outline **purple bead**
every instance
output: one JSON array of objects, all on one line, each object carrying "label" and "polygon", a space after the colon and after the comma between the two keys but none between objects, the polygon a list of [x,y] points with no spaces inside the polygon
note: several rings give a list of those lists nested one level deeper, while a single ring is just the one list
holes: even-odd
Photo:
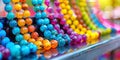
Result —
[{"label": "purple bead", "polygon": [[50,22],[54,25],[57,24],[57,19],[54,19]]},{"label": "purple bead", "polygon": [[59,6],[57,9],[56,7],[56,10],[59,14],[61,12],[61,8]]},{"label": "purple bead", "polygon": [[58,7],[60,3],[57,1],[55,1],[54,4]]},{"label": "purple bead", "polygon": [[86,35],[82,35],[83,40],[86,40],[87,36],[86,38]]},{"label": "purple bead", "polygon": [[64,25],[66,22],[66,20],[62,19],[60,22],[61,25]]},{"label": "purple bead", "polygon": [[60,25],[59,24],[55,24],[54,26],[56,30],[60,30]]},{"label": "purple bead", "polygon": [[63,29],[68,30],[69,29],[69,25],[67,24],[66,23],[63,27]]},{"label": "purple bead", "polygon": [[68,29],[67,31],[68,35],[69,33],[70,35],[73,30],[72,29]]},{"label": "purple bead", "polygon": [[48,7],[46,10],[50,13],[54,12],[53,11],[52,7]]},{"label": "purple bead", "polygon": [[78,37],[79,42],[80,41],[82,40],[82,36],[80,34]]},{"label": "purple bead", "polygon": [[74,35],[70,35],[70,38],[73,39]]},{"label": "purple bead", "polygon": [[65,32],[61,29],[60,31],[59,29],[59,33],[65,34],[63,33]]},{"label": "purple bead", "polygon": [[10,51],[8,49],[4,49],[2,52],[3,56],[3,59],[8,59],[8,58],[10,55]]},{"label": "purple bead", "polygon": [[49,6],[50,0],[45,0],[45,4],[48,6]]},{"label": "purple bead", "polygon": [[6,48],[4,46],[0,45],[0,52],[1,52]]},{"label": "purple bead", "polygon": [[48,18],[51,20],[55,19],[54,18],[54,15],[53,14],[49,14]]},{"label": "purple bead", "polygon": [[63,16],[63,14],[59,14],[58,17],[58,19],[63,19],[64,14]]}]

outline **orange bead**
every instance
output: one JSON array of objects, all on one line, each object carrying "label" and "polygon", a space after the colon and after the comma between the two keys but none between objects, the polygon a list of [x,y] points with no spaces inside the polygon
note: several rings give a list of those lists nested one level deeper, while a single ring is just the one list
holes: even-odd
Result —
[{"label": "orange bead", "polygon": [[42,41],[44,49],[44,50],[48,50],[51,49],[51,44],[48,40],[44,40]]},{"label": "orange bead", "polygon": [[51,43],[51,48],[56,48],[58,46],[58,42],[56,40],[52,40],[50,41]]},{"label": "orange bead", "polygon": [[32,20],[31,18],[26,18],[26,20],[25,20],[27,25],[31,25],[33,21]]},{"label": "orange bead", "polygon": [[41,41],[41,43],[44,39],[42,37],[38,37],[37,40],[37,41]]},{"label": "orange bead", "polygon": [[34,44],[39,48],[37,49],[42,49],[42,42],[40,41],[35,41]]},{"label": "orange bead", "polygon": [[22,18],[23,17],[23,13],[21,12],[16,12],[16,17],[18,18]]},{"label": "orange bead", "polygon": [[24,18],[30,17],[30,11],[29,10],[25,10],[23,13]]},{"label": "orange bead", "polygon": [[25,40],[29,40],[31,37],[29,33],[25,33],[27,34],[24,34],[24,38]]},{"label": "orange bead", "polygon": [[27,10],[28,8],[28,4],[24,3],[23,5],[22,3],[22,8],[23,10]]},{"label": "orange bead", "polygon": [[27,1],[25,0],[20,0],[20,2],[25,3]]},{"label": "orange bead", "polygon": [[35,41],[35,39],[31,38],[27,41],[34,43]]},{"label": "orange bead", "polygon": [[31,35],[32,38],[37,39],[39,35],[37,32],[33,32]]},{"label": "orange bead", "polygon": [[28,32],[28,28],[26,27],[22,27],[21,29],[21,33],[24,34]]},{"label": "orange bead", "polygon": [[25,20],[23,19],[19,19],[18,22],[18,26],[21,27],[25,26]]},{"label": "orange bead", "polygon": [[35,26],[31,25],[29,26],[28,27],[28,31],[30,32],[34,32],[35,30]]},{"label": "orange bead", "polygon": [[55,48],[56,49],[51,49],[52,54],[53,56],[57,56],[59,53],[57,49]]},{"label": "orange bead", "polygon": [[12,3],[18,3],[20,1],[18,0],[12,0]]},{"label": "orange bead", "polygon": [[44,57],[48,59],[52,57],[52,52],[49,50],[44,52]]},{"label": "orange bead", "polygon": [[22,8],[20,4],[15,4],[14,7],[15,10],[20,11]]}]

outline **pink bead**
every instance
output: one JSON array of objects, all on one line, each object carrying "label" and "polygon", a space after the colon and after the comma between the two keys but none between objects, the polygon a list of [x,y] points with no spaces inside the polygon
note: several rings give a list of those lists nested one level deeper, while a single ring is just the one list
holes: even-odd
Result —
[{"label": "pink bead", "polygon": [[47,10],[49,13],[52,13],[53,11],[52,7],[48,7]]},{"label": "pink bead", "polygon": [[53,19],[52,21],[51,19],[51,23],[54,25],[57,24],[57,19]]},{"label": "pink bead", "polygon": [[68,29],[67,31],[68,35],[69,33],[70,35],[73,30],[72,29]]},{"label": "pink bead", "polygon": [[59,24],[55,24],[54,26],[56,30],[60,30],[60,25]]},{"label": "pink bead", "polygon": [[61,8],[57,7],[59,8],[56,8],[56,10],[59,14],[61,12]]},{"label": "pink bead", "polygon": [[63,18],[60,22],[61,25],[64,25],[66,22]]},{"label": "pink bead", "polygon": [[4,49],[2,52],[3,56],[3,59],[8,59],[8,58],[10,55],[10,53],[8,49]]},{"label": "pink bead", "polygon": [[1,52],[6,48],[4,46],[0,45],[0,52]]},{"label": "pink bead", "polygon": [[57,1],[55,1],[54,4],[58,7],[60,3]]},{"label": "pink bead", "polygon": [[69,25],[67,24],[66,23],[63,27],[63,29],[68,30],[69,29]]},{"label": "pink bead", "polygon": [[50,0],[45,0],[45,4],[48,6],[49,6]]},{"label": "pink bead", "polygon": [[51,20],[55,19],[54,18],[54,15],[53,14],[49,14],[48,18]]}]

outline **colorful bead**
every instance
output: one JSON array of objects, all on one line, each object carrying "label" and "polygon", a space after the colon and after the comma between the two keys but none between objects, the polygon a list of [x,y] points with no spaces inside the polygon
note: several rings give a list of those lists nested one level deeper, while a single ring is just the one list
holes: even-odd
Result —
[{"label": "colorful bead", "polygon": [[46,25],[42,25],[40,28],[40,31],[44,32],[44,31],[48,29]]},{"label": "colorful bead", "polygon": [[3,3],[6,4],[10,3],[11,0],[3,0]]},{"label": "colorful bead", "polygon": [[21,12],[16,12],[16,17],[19,18],[23,18],[23,13]]},{"label": "colorful bead", "polygon": [[44,11],[45,9],[45,7],[44,6],[40,6],[39,9],[40,11]]},{"label": "colorful bead", "polygon": [[18,3],[20,1],[18,0],[12,0],[12,3]]},{"label": "colorful bead", "polygon": [[22,40],[23,40],[23,36],[21,34],[17,34],[15,37],[15,40],[18,42]]},{"label": "colorful bead", "polygon": [[42,41],[44,49],[45,50],[49,50],[51,48],[51,44],[48,40],[44,40]]},{"label": "colorful bead", "polygon": [[38,0],[38,4],[41,5],[43,2],[43,0]]},{"label": "colorful bead", "polygon": [[41,41],[41,43],[44,39],[42,37],[38,37],[37,40],[37,41]]},{"label": "colorful bead", "polygon": [[18,22],[18,26],[21,27],[25,26],[25,20],[23,19],[19,19]]},{"label": "colorful bead", "polygon": [[31,25],[33,22],[31,18],[27,18],[26,17],[25,22],[27,25]]},{"label": "colorful bead", "polygon": [[49,24],[50,22],[48,18],[45,18],[43,23],[45,24]]},{"label": "colorful bead", "polygon": [[58,46],[58,42],[56,40],[52,40],[50,41],[51,43],[51,48],[56,48]]},{"label": "colorful bead", "polygon": [[38,3],[38,0],[32,0],[32,4],[35,5],[39,4]]},{"label": "colorful bead", "polygon": [[29,47],[31,52],[34,53],[36,53],[37,49],[38,49],[37,46],[32,43],[29,43],[28,46]]},{"label": "colorful bead", "polygon": [[31,38],[27,41],[34,43],[32,42],[35,42],[35,39]]},{"label": "colorful bead", "polygon": [[47,27],[49,30],[53,30],[54,28],[52,24],[48,24]]},{"label": "colorful bead", "polygon": [[6,17],[7,17],[8,20],[10,20],[14,19],[15,15],[13,14],[15,13],[9,12]]},{"label": "colorful bead", "polygon": [[39,34],[37,32],[33,32],[32,34],[31,32],[31,37],[35,39],[38,38]]},{"label": "colorful bead", "polygon": [[22,8],[20,4],[15,4],[14,7],[15,10],[20,11]]},{"label": "colorful bead", "polygon": [[31,37],[29,33],[27,33],[23,35],[25,40],[29,40]]},{"label": "colorful bead", "polygon": [[20,31],[21,31],[22,34],[24,34],[28,32],[28,28],[24,26],[25,27],[22,27]]},{"label": "colorful bead", "polygon": [[46,18],[47,16],[46,12],[41,12],[41,16],[42,18]]},{"label": "colorful bead", "polygon": [[25,10],[23,13],[23,15],[25,18],[30,17],[30,11],[29,10]]},{"label": "colorful bead", "polygon": [[40,14],[42,13],[37,12],[35,15],[36,20],[37,19],[40,19],[42,15]]},{"label": "colorful bead", "polygon": [[20,45],[27,45],[29,43],[25,40],[21,40],[20,43]]},{"label": "colorful bead", "polygon": [[27,1],[25,0],[20,0],[20,2],[25,3]]},{"label": "colorful bead", "polygon": [[4,28],[3,27],[3,25],[0,21],[0,29]]},{"label": "colorful bead", "polygon": [[26,46],[22,46],[21,49],[21,54],[24,56],[28,55],[30,52],[30,48]]},{"label": "colorful bead", "polygon": [[28,27],[28,31],[30,32],[34,32],[35,30],[35,26],[31,25],[29,26]]},{"label": "colorful bead", "polygon": [[37,25],[41,25],[44,24],[44,20],[43,19],[39,19],[38,21],[37,19]]},{"label": "colorful bead", "polygon": [[0,30],[0,38],[3,37],[7,36],[6,35],[6,34],[5,30]]},{"label": "colorful bead", "polygon": [[9,4],[8,3],[5,7],[5,11],[9,12],[12,11],[12,6]]},{"label": "colorful bead", "polygon": [[40,41],[35,41],[34,44],[39,48],[37,49],[42,49],[42,42]]},{"label": "colorful bead", "polygon": [[27,10],[28,8],[28,4],[24,3],[23,5],[22,3],[22,8],[23,10]]},{"label": "colorful bead", "polygon": [[3,46],[7,46],[5,45],[10,42],[10,39],[8,37],[4,37],[1,43],[2,43]]}]

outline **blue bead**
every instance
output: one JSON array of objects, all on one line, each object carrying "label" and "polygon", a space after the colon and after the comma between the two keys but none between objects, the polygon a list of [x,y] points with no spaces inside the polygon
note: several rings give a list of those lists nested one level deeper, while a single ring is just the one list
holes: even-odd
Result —
[{"label": "blue bead", "polygon": [[47,30],[47,26],[46,25],[42,25],[40,28],[40,31],[45,32],[43,31]]},{"label": "blue bead", "polygon": [[54,35],[53,35],[49,38],[54,39],[57,37]]},{"label": "blue bead", "polygon": [[46,18],[47,16],[46,12],[41,12],[41,16],[42,18]]},{"label": "blue bead", "polygon": [[39,8],[40,11],[44,11],[45,9],[45,7],[41,5]]},{"label": "blue bead", "polygon": [[3,27],[3,25],[0,21],[0,29],[4,28]]},{"label": "blue bead", "polygon": [[37,51],[37,46],[32,43],[31,43],[27,45],[29,46],[27,47],[29,47],[31,52],[34,53]]},{"label": "blue bead", "polygon": [[10,42],[10,39],[7,37],[6,37],[2,39],[2,45],[5,46],[6,46],[6,44]]},{"label": "blue bead", "polygon": [[35,12],[39,11],[40,7],[39,6],[35,6],[34,9]]},{"label": "blue bead", "polygon": [[5,30],[1,30],[0,33],[0,37],[5,37],[6,35],[6,31]]},{"label": "blue bead", "polygon": [[38,3],[38,0],[32,0],[32,4],[35,5],[39,4]]},{"label": "blue bead", "polygon": [[58,40],[58,44],[60,47],[65,45],[65,40],[61,38],[62,39]]},{"label": "blue bead", "polygon": [[20,45],[27,45],[29,43],[25,40],[21,40],[20,43]]},{"label": "blue bead", "polygon": [[46,37],[50,37],[51,35],[51,31],[47,30],[44,32],[44,36]]},{"label": "blue bead", "polygon": [[48,24],[48,26],[47,26],[49,30],[53,30],[54,28],[52,24]]},{"label": "blue bead", "polygon": [[20,32],[20,28],[18,27],[16,27],[12,29],[12,33],[15,35],[19,34]]},{"label": "blue bead", "polygon": [[40,19],[41,17],[41,13],[39,12],[38,11],[35,15],[36,20],[37,19]]},{"label": "blue bead", "polygon": [[12,6],[9,4],[8,3],[5,7],[5,11],[9,12],[12,11]]},{"label": "blue bead", "polygon": [[13,12],[9,12],[6,17],[7,17],[8,20],[12,20],[16,17],[15,16]]},{"label": "blue bead", "polygon": [[0,60],[2,60],[2,53],[0,51]]},{"label": "blue bead", "polygon": [[28,55],[30,52],[30,48],[26,46],[22,46],[21,49],[21,54],[24,56]]},{"label": "blue bead", "polygon": [[6,44],[6,48],[10,49],[10,48],[14,46],[14,43],[13,42],[9,42]]},{"label": "blue bead", "polygon": [[44,24],[44,20],[43,19],[39,19],[38,21],[37,19],[37,25],[41,25]]},{"label": "blue bead", "polygon": [[54,29],[54,30],[51,31],[52,35],[54,35],[59,34],[56,32],[58,31]]},{"label": "blue bead", "polygon": [[9,22],[9,26],[12,27],[12,28],[17,26],[17,24],[16,20],[12,20]]},{"label": "blue bead", "polygon": [[38,0],[38,4],[41,5],[43,1],[44,0]]},{"label": "blue bead", "polygon": [[11,0],[3,0],[3,3],[6,4],[10,3]]},{"label": "blue bead", "polygon": [[24,35],[18,34],[15,36],[15,40],[18,42],[19,42],[24,39],[23,36]]},{"label": "blue bead", "polygon": [[47,18],[44,19],[44,24],[49,24],[50,22],[51,21]]},{"label": "blue bead", "polygon": [[20,51],[20,46],[18,45],[13,45],[15,46],[11,47],[10,52],[12,57],[19,57],[21,52]]}]

